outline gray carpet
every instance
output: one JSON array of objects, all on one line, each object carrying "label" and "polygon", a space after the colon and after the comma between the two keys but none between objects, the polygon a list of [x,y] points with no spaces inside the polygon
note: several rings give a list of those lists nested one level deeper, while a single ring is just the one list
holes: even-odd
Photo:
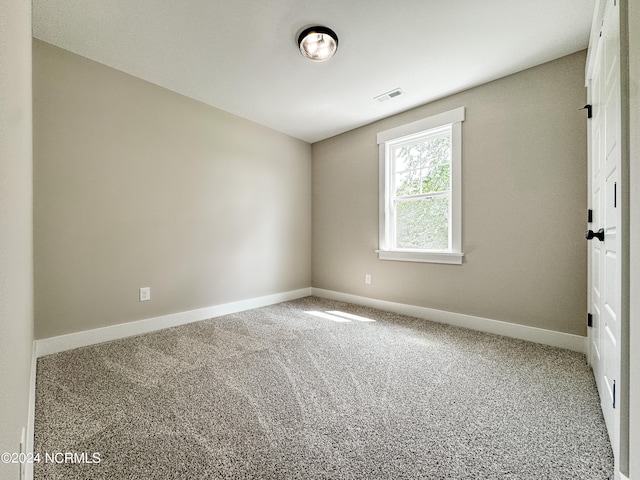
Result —
[{"label": "gray carpet", "polygon": [[[38,360],[36,398],[35,453],[77,452],[76,460],[35,464],[36,479],[329,479],[613,479],[613,460],[591,372],[582,354],[312,297],[45,357]],[[362,316],[371,321],[331,313],[327,318],[308,313],[336,311]],[[101,463],[81,463],[83,451],[88,459],[98,452]]]}]

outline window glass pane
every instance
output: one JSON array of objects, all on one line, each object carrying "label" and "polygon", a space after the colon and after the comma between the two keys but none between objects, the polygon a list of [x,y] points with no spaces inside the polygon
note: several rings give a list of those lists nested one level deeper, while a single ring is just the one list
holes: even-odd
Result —
[{"label": "window glass pane", "polygon": [[393,170],[395,174],[394,187],[395,196],[400,196],[420,194],[450,190],[451,138],[450,131],[446,133],[416,140],[412,142],[392,147],[393,165]]},{"label": "window glass pane", "polygon": [[394,162],[394,171],[397,172],[419,168],[421,166],[416,163],[416,157],[409,154],[409,149],[405,146],[393,146],[391,151]]},{"label": "window glass pane", "polygon": [[413,195],[421,193],[421,168],[419,151],[411,145],[405,145],[392,147],[392,154],[394,162],[395,181],[394,188],[395,196]]},{"label": "window glass pane", "polygon": [[396,248],[405,249],[447,250],[449,246],[448,242],[449,236],[449,197],[441,196],[437,197],[396,202]]},{"label": "window glass pane", "polygon": [[428,168],[422,169],[421,188],[421,193],[441,192],[450,190],[450,163],[445,164],[435,165]]},{"label": "window glass pane", "polygon": [[450,133],[432,137],[418,144],[422,158],[422,189],[421,193],[438,192],[450,189],[451,138]]},{"label": "window glass pane", "polygon": [[421,169],[409,170],[397,173],[395,177],[395,196],[401,196],[419,194],[421,193],[421,184],[422,180],[421,175]]}]

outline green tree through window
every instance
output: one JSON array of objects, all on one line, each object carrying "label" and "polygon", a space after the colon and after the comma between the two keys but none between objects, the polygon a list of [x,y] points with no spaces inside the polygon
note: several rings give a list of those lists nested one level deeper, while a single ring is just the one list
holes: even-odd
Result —
[{"label": "green tree through window", "polygon": [[395,212],[395,226],[396,248],[405,249],[436,250],[445,250],[449,248],[449,195],[451,187],[451,138],[450,131],[394,146],[392,150],[394,177],[394,192],[393,205]]}]

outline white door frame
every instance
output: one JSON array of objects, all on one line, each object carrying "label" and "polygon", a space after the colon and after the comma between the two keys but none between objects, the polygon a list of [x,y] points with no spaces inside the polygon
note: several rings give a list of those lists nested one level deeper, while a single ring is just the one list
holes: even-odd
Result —
[{"label": "white door frame", "polygon": [[[629,0],[625,19],[628,25],[628,59],[629,85],[634,87],[629,89],[628,105],[630,117],[629,124],[630,149],[629,153],[630,205],[629,212],[630,228],[629,232],[630,270],[629,301],[630,305],[629,318],[629,349],[627,358],[629,367],[629,417],[626,425],[629,437],[628,452],[640,452],[640,87],[640,28],[640,0]],[[628,478],[633,479],[640,479],[640,454],[629,458]]]},{"label": "white door frame", "polygon": [[[629,477],[630,428],[630,390],[629,386],[630,374],[634,378],[638,378],[637,367],[630,366],[630,308],[632,297],[630,288],[631,274],[630,256],[638,253],[638,247],[631,244],[630,228],[631,224],[630,215],[633,206],[630,199],[630,190],[634,189],[630,181],[630,169],[631,161],[630,138],[634,135],[630,130],[630,104],[629,79],[635,78],[629,71],[629,51],[638,51],[638,45],[630,46],[628,30],[632,29],[632,40],[638,37],[637,33],[633,37],[635,27],[629,16],[629,2],[636,15],[640,9],[640,0],[596,0],[591,30],[585,75],[587,87],[593,73],[604,12],[607,1],[619,3],[620,11],[620,70],[621,140],[620,191],[621,219],[619,227],[621,264],[620,340],[620,374],[618,403],[620,411],[620,423],[618,431],[615,472],[616,479]],[[592,151],[591,124],[588,128],[589,202],[591,202],[591,169]],[[592,331],[589,328],[587,354],[590,365],[592,361],[591,342]],[[589,272],[588,285],[591,286],[591,248],[589,248]],[[629,478],[640,478],[640,471],[634,471]],[[591,309],[591,290],[587,295],[588,308]],[[640,160],[635,158],[636,171]],[[631,118],[637,118],[637,115],[631,114]],[[637,392],[638,386],[631,386]]]}]

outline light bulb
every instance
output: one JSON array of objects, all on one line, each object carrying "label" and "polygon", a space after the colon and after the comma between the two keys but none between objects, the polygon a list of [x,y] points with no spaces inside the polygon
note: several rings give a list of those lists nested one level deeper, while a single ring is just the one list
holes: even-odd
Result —
[{"label": "light bulb", "polygon": [[305,29],[298,37],[299,48],[302,55],[313,61],[319,62],[327,60],[334,54],[337,49],[338,41],[336,33],[326,27],[317,26]]}]

